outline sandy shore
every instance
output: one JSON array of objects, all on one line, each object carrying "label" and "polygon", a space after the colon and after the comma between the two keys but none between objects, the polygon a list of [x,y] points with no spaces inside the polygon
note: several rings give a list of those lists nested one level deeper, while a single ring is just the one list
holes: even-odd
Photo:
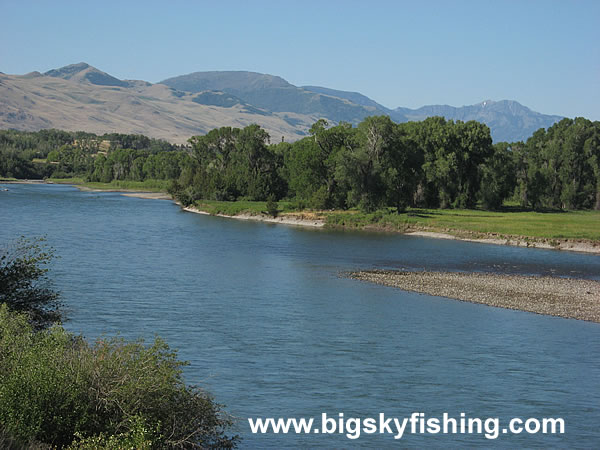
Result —
[{"label": "sandy shore", "polygon": [[346,275],[351,278],[399,288],[405,290],[469,302],[548,315],[570,318],[600,323],[600,282],[580,279],[473,273],[388,271],[378,270],[353,272]]},{"label": "sandy shore", "polygon": [[161,192],[127,192],[121,194],[124,196],[138,198],[149,199],[172,200],[172,197],[168,194]]},{"label": "sandy shore", "polygon": [[172,197],[166,193],[162,192],[151,192],[137,191],[125,189],[99,189],[91,188],[86,186],[78,185],[73,185],[82,191],[89,192],[117,192],[124,196],[131,197],[147,199],[173,200]]},{"label": "sandy shore", "polygon": [[[296,215],[294,214],[286,214],[276,217],[272,217],[264,215],[260,215],[240,214],[235,216],[222,214],[214,214],[215,216],[241,220],[248,220],[264,222],[299,226],[317,228],[323,227],[325,225],[324,221],[317,219],[311,219],[303,217],[301,214]],[[193,207],[183,207],[184,210],[189,212],[207,215],[211,215],[211,214]]]},{"label": "sandy shore", "polygon": [[427,237],[439,239],[446,239],[500,245],[506,245],[535,248],[574,251],[587,253],[600,254],[600,242],[588,242],[579,240],[561,239],[553,240],[551,244],[549,240],[545,240],[534,238],[520,238],[516,237],[504,238],[491,237],[483,238],[479,238],[459,237],[445,233],[429,231],[411,231],[404,233],[405,235]]},{"label": "sandy shore", "polygon": [[17,180],[8,180],[0,181],[0,184],[54,184],[52,183],[47,181],[42,179],[43,180],[29,179],[22,179]]}]

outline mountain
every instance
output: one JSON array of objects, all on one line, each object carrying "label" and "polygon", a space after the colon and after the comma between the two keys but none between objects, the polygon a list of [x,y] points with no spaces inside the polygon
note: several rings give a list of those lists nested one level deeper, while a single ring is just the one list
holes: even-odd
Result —
[{"label": "mountain", "polygon": [[206,133],[212,129],[223,126],[242,127],[255,123],[259,124],[277,141],[283,137],[290,142],[303,137],[310,126],[317,120],[317,116],[265,111],[240,99],[222,92],[207,91],[199,93],[183,92],[161,84],[153,84],[143,81],[120,80],[85,63],[81,63],[49,71],[43,74],[35,72],[25,75],[0,75],[0,129],[11,128],[32,131],[48,128],[56,128],[74,131],[81,130],[100,134],[112,132],[136,133],[167,140],[174,143],[185,143],[191,136]]},{"label": "mountain", "polygon": [[129,87],[129,84],[95,68],[83,62],[82,63],[74,64],[63,67],[59,69],[54,69],[44,73],[45,76],[59,78],[81,82],[86,81],[94,85],[105,86],[110,86]]},{"label": "mountain", "polygon": [[455,107],[444,105],[431,105],[416,109],[402,108],[390,109],[357,92],[350,92],[315,86],[298,87],[277,76],[244,71],[214,72],[198,72],[168,79],[156,84],[138,80],[121,80],[84,62],[41,73],[33,72],[23,75],[8,75],[0,73],[0,128],[12,128],[31,131],[47,128],[90,131],[101,134],[109,132],[138,133],[182,144],[192,135],[202,134],[221,126],[243,127],[255,123],[266,129],[276,142],[281,138],[292,141],[306,136],[311,125],[321,117],[335,124],[343,121],[356,124],[371,115],[388,115],[396,122],[419,120],[435,115],[440,115],[453,120],[478,120],[488,125],[495,141],[508,141],[525,140],[537,129],[550,126],[562,117],[537,113],[514,101],[487,101],[471,106]]},{"label": "mountain", "polygon": [[277,76],[241,71],[217,72],[199,72],[167,79],[159,82],[175,89],[190,92],[199,92],[207,90],[223,92],[234,95],[259,108],[274,112],[290,112],[298,114],[315,116],[328,119],[334,122],[345,121],[356,124],[369,115],[384,114],[384,111],[371,106],[361,105],[339,96],[323,94],[298,87],[291,84]]},{"label": "mountain", "polygon": [[515,101],[506,100],[498,101],[487,100],[475,105],[465,106],[459,108],[446,105],[434,105],[426,106],[413,110],[406,108],[398,108],[394,111],[401,114],[409,120],[418,121],[433,116],[442,116],[449,120],[459,120],[464,121],[475,120],[486,124],[490,127],[492,136],[495,142],[508,141],[506,142],[524,141],[540,128],[547,128],[564,118],[554,115],[546,115],[535,112]]},{"label": "mountain", "polygon": [[309,91],[348,100],[358,105],[376,109],[374,110],[389,111],[389,109],[383,106],[366,96],[357,92],[353,92],[337,90],[334,89],[316,86],[303,86],[302,88]]},{"label": "mountain", "polygon": [[486,124],[490,128],[492,137],[495,142],[508,141],[506,142],[524,141],[540,128],[548,128],[563,118],[562,116],[546,115],[533,111],[517,102],[509,100],[496,101],[488,100],[471,106],[454,107],[446,105],[430,105],[415,109],[401,107],[391,110],[359,93],[342,91],[315,86],[305,86],[304,89],[349,100],[357,104],[374,108],[389,116],[396,122],[420,121],[433,116],[441,116],[449,120],[459,120],[464,121],[475,120]]}]

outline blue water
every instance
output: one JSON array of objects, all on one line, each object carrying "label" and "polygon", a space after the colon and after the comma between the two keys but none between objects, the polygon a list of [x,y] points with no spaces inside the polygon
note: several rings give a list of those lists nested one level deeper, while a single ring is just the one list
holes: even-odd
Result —
[{"label": "blue water", "polygon": [[[119,332],[126,338],[162,336],[190,365],[185,371],[186,381],[206,387],[238,419],[236,431],[243,437],[241,448],[324,447],[528,447],[599,448],[600,442],[600,324],[536,315],[407,292],[339,277],[340,272],[353,269],[394,268],[538,274],[600,279],[600,256],[431,239],[390,234],[314,230],[218,218],[183,212],[170,201],[132,198],[115,193],[81,192],[68,185],[7,185],[9,192],[0,192],[0,244],[21,236],[45,235],[60,257],[53,264],[51,275],[62,295],[70,319],[65,326],[90,338]],[[345,417],[405,417],[416,411],[435,418],[446,412],[457,418],[462,411],[469,417],[563,417],[567,426],[565,435],[502,435],[495,441],[468,434],[427,436],[406,434],[400,442],[389,435],[364,435],[353,441],[342,435],[250,434],[247,417],[320,417],[323,412],[334,418],[342,411]]]}]

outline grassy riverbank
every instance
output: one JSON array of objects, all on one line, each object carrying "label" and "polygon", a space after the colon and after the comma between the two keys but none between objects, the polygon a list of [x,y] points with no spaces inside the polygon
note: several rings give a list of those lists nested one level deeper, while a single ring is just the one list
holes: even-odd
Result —
[{"label": "grassy riverbank", "polygon": [[452,209],[447,210],[433,209],[410,209],[401,214],[384,211],[367,214],[356,211],[338,211],[325,214],[328,226],[338,226],[346,228],[394,230],[402,231],[415,230],[424,230],[448,233],[460,237],[480,237],[515,238],[513,237],[540,239],[576,239],[600,241],[600,211],[539,212],[529,211],[513,211],[509,210],[498,212]]},{"label": "grassy riverbank", "polygon": [[[496,212],[480,210],[444,209],[426,209],[410,208],[398,215],[393,208],[379,210],[372,213],[366,213],[356,210],[331,210],[321,211],[299,210],[295,202],[281,200],[278,204],[278,214],[281,219],[289,218],[295,221],[322,221],[326,227],[333,228],[380,231],[389,231],[406,233],[415,232],[426,232],[439,234],[431,237],[442,237],[439,233],[460,239],[477,240],[493,240],[497,243],[507,243],[530,246],[540,244],[553,248],[568,248],[567,241],[582,242],[589,246],[600,248],[600,211],[555,211],[545,212],[523,211],[513,206],[506,206],[503,211]],[[49,178],[47,182],[76,185],[85,188],[95,190],[134,192],[159,192],[166,193],[169,183],[165,180],[147,180],[143,182],[127,181],[113,181],[109,183],[87,182],[81,178]],[[238,201],[234,202],[207,200],[202,200],[195,203],[193,207],[208,214],[230,216],[256,216],[257,220],[268,217],[266,202],[256,201]]]},{"label": "grassy riverbank", "polygon": [[81,186],[91,189],[103,190],[132,191],[159,192],[166,192],[169,184],[169,180],[157,180],[149,179],[142,182],[121,180],[114,180],[109,183],[92,182],[88,182],[81,178],[50,178],[46,181],[59,184],[67,184]]},{"label": "grassy riverbank", "polygon": [[[308,217],[322,219],[328,227],[336,228],[406,232],[422,230],[449,234],[461,238],[484,238],[534,240],[576,240],[597,241],[600,245],[600,211],[543,212],[506,210],[501,212],[451,209],[447,210],[433,209],[408,209],[405,213],[398,214],[391,210],[380,210],[373,213],[363,213],[357,210],[341,211],[297,211],[292,202],[278,202],[279,215],[294,214],[303,214]],[[266,202],[241,201],[235,202],[198,201],[195,207],[210,214],[237,215],[263,215],[267,209]]]}]

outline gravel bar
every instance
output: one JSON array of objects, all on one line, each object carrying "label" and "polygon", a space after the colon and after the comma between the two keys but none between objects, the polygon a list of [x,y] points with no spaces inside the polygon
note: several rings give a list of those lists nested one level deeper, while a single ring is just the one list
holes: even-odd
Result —
[{"label": "gravel bar", "polygon": [[588,321],[600,323],[600,282],[591,280],[550,277],[456,272],[398,271],[375,270],[346,273],[349,278],[395,287],[405,290],[491,306]]}]

